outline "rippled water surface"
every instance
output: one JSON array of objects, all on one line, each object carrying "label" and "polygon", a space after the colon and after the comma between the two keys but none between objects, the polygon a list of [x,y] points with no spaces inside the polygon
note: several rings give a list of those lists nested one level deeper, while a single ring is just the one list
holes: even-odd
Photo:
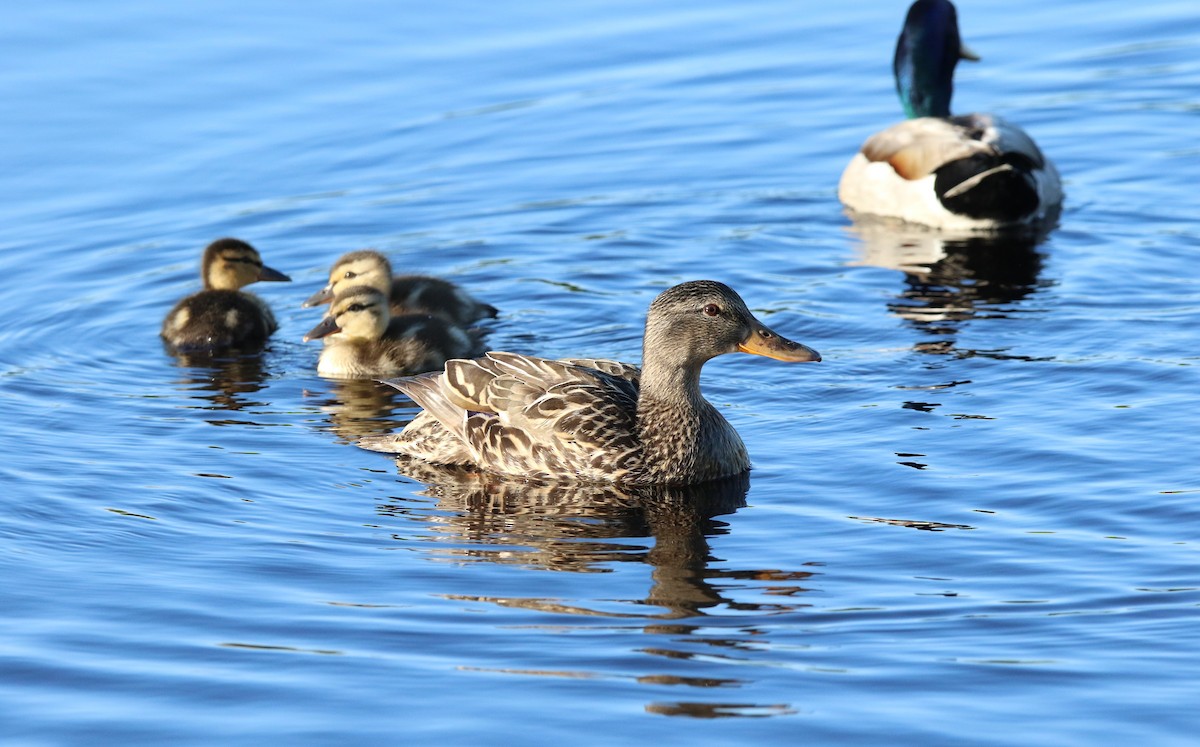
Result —
[{"label": "rippled water surface", "polygon": [[[900,116],[888,70],[904,2],[820,6],[784,0],[405,4],[352,0],[319,8],[265,0],[15,4],[1,28],[0,153],[0,399],[4,414],[0,546],[0,742],[7,744],[612,744],[656,740],[693,744],[1191,744],[1200,730],[1200,524],[1199,323],[1200,14],[1190,2],[959,2],[964,35],[984,61],[960,66],[955,108],[996,110],[1025,125],[1063,172],[1068,197],[1059,227],[1041,240],[962,241],[851,225],[835,199],[838,174],[864,137]],[[728,356],[705,367],[705,393],[740,430],[755,463],[749,477],[699,489],[637,494],[496,482],[428,485],[401,475],[390,459],[352,446],[358,435],[397,430],[416,410],[373,382],[335,382],[315,375],[317,346],[299,340],[320,315],[299,307],[341,252],[369,246],[388,252],[399,269],[444,275],[501,308],[490,346],[534,354],[638,359],[645,307],[663,287],[702,276],[731,283],[767,324],[822,351],[819,366]],[[258,287],[282,325],[263,355],[204,366],[167,357],[156,335],[166,309],[195,287],[202,246],[225,234],[248,239],[295,282]]]}]

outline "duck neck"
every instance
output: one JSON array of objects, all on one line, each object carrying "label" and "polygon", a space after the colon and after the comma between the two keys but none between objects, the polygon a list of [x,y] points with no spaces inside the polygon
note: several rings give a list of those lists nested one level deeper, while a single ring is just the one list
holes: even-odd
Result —
[{"label": "duck neck", "polygon": [[640,380],[639,411],[643,403],[653,403],[658,407],[666,406],[675,408],[694,409],[698,403],[704,401],[700,391],[700,372],[702,363],[672,358],[666,360],[653,346],[643,346],[643,363]]},{"label": "duck neck", "polygon": [[203,286],[205,290],[239,290],[242,286],[236,273],[227,263],[215,262],[204,269],[203,278]]},{"label": "duck neck", "polygon": [[915,3],[911,9],[896,47],[893,68],[897,91],[907,117],[949,117],[955,68],[962,54],[962,45],[957,26],[956,11],[951,3],[934,1]]},{"label": "duck neck", "polygon": [[715,410],[702,396],[699,383],[699,367],[662,364],[650,359],[645,362],[641,375],[637,414],[638,428],[645,466],[653,482],[690,482],[698,465],[707,462],[697,451],[707,424]]},{"label": "duck neck", "polygon": [[717,409],[701,395],[699,384],[699,366],[669,369],[643,368],[638,406],[638,426],[644,472],[641,479],[654,484],[693,484],[743,472],[749,468],[749,459],[741,439]]},{"label": "duck neck", "polygon": [[204,290],[211,290],[224,289],[219,285],[220,280],[217,276],[215,265],[204,268],[202,282]]}]

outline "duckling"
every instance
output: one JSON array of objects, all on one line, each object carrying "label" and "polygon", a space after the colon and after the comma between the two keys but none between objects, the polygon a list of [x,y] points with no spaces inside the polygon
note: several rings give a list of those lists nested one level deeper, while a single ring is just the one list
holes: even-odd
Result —
[{"label": "duckling", "polygon": [[365,448],[402,455],[434,464],[471,466],[495,473],[529,478],[637,485],[689,485],[743,473],[751,466],[746,449],[735,429],[700,392],[700,371],[705,362],[724,353],[742,352],[793,362],[822,360],[815,350],[780,336],[754,317],[736,291],[716,281],[691,281],[665,290],[650,306],[645,327],[642,368],[611,360],[581,359],[551,360],[504,352],[490,352],[480,359],[447,361],[443,371],[387,381],[425,409],[398,435],[364,437],[358,443]]},{"label": "duckling", "polygon": [[477,300],[451,282],[434,277],[417,275],[392,275],[391,263],[382,253],[371,250],[361,250],[345,254],[334,264],[330,272],[328,284],[305,301],[302,307],[310,307],[330,302],[342,288],[352,285],[365,285],[376,288],[389,296],[391,311],[395,315],[413,313],[435,315],[461,327],[483,319],[496,317],[499,311],[493,306]]},{"label": "duckling", "polygon": [[264,265],[259,253],[249,244],[236,238],[223,238],[213,242],[205,249],[202,260],[203,290],[188,296],[178,302],[167,315],[162,326],[161,335],[170,350],[179,354],[214,353],[232,349],[251,349],[261,347],[278,326],[268,305],[255,295],[239,289],[256,281],[291,281],[287,275]]},{"label": "duckling", "polygon": [[980,58],[961,42],[955,6],[948,0],[916,0],[909,9],[895,52],[893,70],[898,94],[909,119],[871,136],[845,169],[839,185],[839,198],[852,212],[887,216],[943,229],[964,230],[992,229],[1039,223],[1056,216],[1064,197],[1058,172],[1023,129],[992,114],[976,113],[951,117],[950,108],[954,70],[960,58],[975,62]]},{"label": "duckling", "polygon": [[407,375],[438,369],[450,358],[479,355],[479,337],[439,317],[426,314],[407,314],[391,317],[387,297],[375,287],[351,286],[341,290],[333,302],[327,316],[304,337],[304,341],[327,338],[318,363],[318,373],[325,376],[350,378]]}]

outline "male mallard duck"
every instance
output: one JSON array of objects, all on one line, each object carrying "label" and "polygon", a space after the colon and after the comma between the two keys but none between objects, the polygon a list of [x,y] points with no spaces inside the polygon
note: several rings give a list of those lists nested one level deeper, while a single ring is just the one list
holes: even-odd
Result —
[{"label": "male mallard duck", "polygon": [[478,337],[439,317],[423,314],[406,314],[391,318],[387,297],[377,289],[366,286],[352,286],[342,290],[334,300],[327,317],[304,337],[305,341],[327,338],[318,363],[318,374],[337,377],[366,377],[408,375],[439,369],[451,358],[479,354]]},{"label": "male mallard duck", "polygon": [[892,217],[945,229],[985,229],[1035,223],[1056,212],[1063,198],[1058,172],[1023,130],[991,114],[949,115],[954,71],[959,59],[979,60],[960,40],[955,6],[948,0],[917,0],[910,8],[895,51],[894,68],[897,90],[908,119],[870,137],[842,174],[838,196],[851,211]]},{"label": "male mallard duck", "polygon": [[820,361],[818,352],[778,335],[757,320],[734,290],[715,281],[692,281],[665,290],[649,307],[644,336],[642,368],[610,360],[551,360],[495,351],[475,360],[450,360],[443,372],[387,381],[425,408],[401,434],[361,439],[359,443],[369,449],[402,454],[438,464],[474,465],[483,470],[516,476],[630,484],[693,484],[742,473],[750,467],[747,452],[737,432],[699,390],[702,364],[723,353],[744,352],[787,361]]},{"label": "male mallard duck", "polygon": [[211,243],[205,250],[202,260],[203,290],[186,297],[174,306],[164,320],[161,335],[174,353],[212,353],[230,349],[248,349],[260,347],[278,327],[269,306],[255,295],[239,289],[256,281],[290,281],[289,277],[264,265],[258,252],[246,242],[233,238],[223,238]]},{"label": "male mallard duck", "polygon": [[302,307],[309,307],[330,302],[342,288],[354,285],[366,285],[375,288],[389,296],[392,314],[418,313],[439,316],[457,325],[467,325],[485,318],[494,318],[498,312],[496,308],[473,298],[463,290],[451,282],[434,277],[417,275],[393,275],[389,260],[381,253],[371,250],[362,250],[348,253],[339,258],[330,271],[328,284],[305,301]]}]

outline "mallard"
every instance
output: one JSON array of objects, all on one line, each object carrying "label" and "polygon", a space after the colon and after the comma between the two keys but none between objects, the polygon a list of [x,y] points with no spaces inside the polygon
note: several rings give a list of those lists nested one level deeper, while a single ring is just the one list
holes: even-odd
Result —
[{"label": "mallard", "polygon": [[948,0],[917,0],[910,8],[895,51],[894,74],[898,93],[908,119],[870,137],[842,174],[838,197],[852,212],[888,216],[944,229],[992,229],[1040,222],[1057,213],[1063,197],[1059,174],[1026,132],[995,115],[978,113],[956,116],[950,114],[954,69],[960,59],[979,59],[960,39],[955,6]]},{"label": "mallard", "polygon": [[477,334],[454,325],[439,317],[423,314],[390,315],[388,300],[380,290],[366,286],[351,286],[341,290],[333,302],[327,316],[304,337],[304,342],[323,337],[326,341],[318,362],[318,373],[325,376],[351,378],[408,375],[440,369],[450,358],[475,355],[480,352]]},{"label": "mallard", "polygon": [[584,359],[551,360],[506,352],[491,352],[478,359],[447,361],[444,371],[387,381],[425,409],[399,434],[361,439],[360,444],[373,450],[403,454],[437,464],[474,466],[487,471],[528,478],[577,480],[638,485],[699,483],[744,472],[750,465],[745,446],[735,430],[699,390],[702,364],[723,353],[744,352],[792,362],[821,360],[817,351],[778,335],[755,318],[735,291],[716,281],[692,281],[667,289],[650,306],[645,326],[642,368],[612,360]]},{"label": "mallard", "polygon": [[342,288],[352,285],[364,285],[376,288],[389,297],[392,313],[396,315],[410,313],[429,314],[441,317],[454,324],[467,325],[482,319],[496,317],[498,312],[495,307],[475,299],[455,284],[439,278],[420,275],[393,275],[389,260],[382,253],[372,250],[361,250],[348,253],[339,258],[330,271],[328,284],[305,301],[302,307],[310,307],[330,302]]},{"label": "mallard", "polygon": [[235,238],[222,238],[211,243],[204,251],[201,272],[204,289],[179,301],[166,316],[160,334],[172,351],[181,354],[218,352],[234,349],[250,349],[261,347],[278,326],[268,305],[255,295],[239,289],[258,281],[290,281],[289,276],[264,265],[259,253],[250,244]]}]

